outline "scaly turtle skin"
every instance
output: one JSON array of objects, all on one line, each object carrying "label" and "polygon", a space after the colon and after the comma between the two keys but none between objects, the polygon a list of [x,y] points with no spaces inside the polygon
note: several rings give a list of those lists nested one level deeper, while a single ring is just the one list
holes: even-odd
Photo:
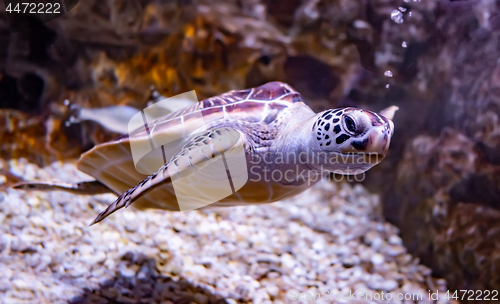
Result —
[{"label": "scaly turtle skin", "polygon": [[[380,162],[387,152],[395,128],[391,120],[397,107],[393,106],[378,114],[365,110],[353,108],[334,109],[315,114],[304,102],[300,94],[285,83],[271,82],[256,88],[230,92],[204,100],[195,105],[158,119],[146,128],[138,129],[114,141],[98,145],[82,155],[77,164],[78,169],[94,177],[96,181],[74,184],[28,183],[18,185],[14,188],[30,190],[62,190],[82,194],[92,194],[110,192],[119,195],[118,199],[99,215],[92,224],[99,222],[115,211],[131,204],[138,209],[151,208],[170,210],[180,210],[172,182],[173,175],[181,173],[188,177],[192,168],[228,151],[236,141],[243,146],[249,180],[237,191],[213,204],[217,206],[229,206],[275,202],[302,192],[330,172],[345,174],[357,174],[365,171]],[[131,152],[131,144],[147,144],[154,136],[162,138],[163,142],[175,142],[178,153],[165,157],[165,163],[157,168],[156,172],[148,176],[140,173],[145,170],[135,166]],[[199,121],[201,117],[204,121],[202,129]]]}]

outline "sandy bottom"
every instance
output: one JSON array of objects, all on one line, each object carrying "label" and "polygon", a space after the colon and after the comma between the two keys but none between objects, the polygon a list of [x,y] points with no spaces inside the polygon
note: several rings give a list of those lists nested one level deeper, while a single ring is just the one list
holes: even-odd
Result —
[{"label": "sandy bottom", "polygon": [[[184,213],[156,211],[141,212],[130,208],[117,212],[98,225],[88,226],[97,214],[116,198],[112,195],[79,196],[61,192],[27,192],[8,189],[0,194],[0,303],[144,303],[298,303],[316,297],[316,303],[448,303],[445,297],[446,281],[431,277],[431,271],[410,255],[402,244],[397,228],[383,221],[378,196],[369,194],[362,186],[324,181],[292,199],[268,205],[241,207],[218,208]],[[73,164],[55,163],[43,169],[21,160],[10,162],[10,172],[27,180],[54,180],[68,182],[92,179],[77,170]],[[429,300],[429,291],[439,290],[439,301]]]}]

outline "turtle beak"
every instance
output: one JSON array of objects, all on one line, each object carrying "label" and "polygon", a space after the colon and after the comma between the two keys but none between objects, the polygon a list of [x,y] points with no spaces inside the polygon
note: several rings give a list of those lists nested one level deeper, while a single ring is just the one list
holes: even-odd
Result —
[{"label": "turtle beak", "polygon": [[394,132],[394,125],[392,121],[388,120],[387,122],[379,126],[373,128],[369,135],[368,140],[367,148],[366,150],[372,153],[376,153],[384,157],[386,156],[390,144],[391,138]]},{"label": "turtle beak", "polygon": [[[389,148],[391,138],[394,132],[394,126],[393,122],[385,117],[374,120],[374,114],[368,112],[369,124],[369,130],[360,138],[354,139],[352,143],[341,148],[341,153],[353,153],[364,154],[365,160],[371,164],[375,164],[381,161],[386,155]],[[371,122],[375,121],[375,123]]]}]

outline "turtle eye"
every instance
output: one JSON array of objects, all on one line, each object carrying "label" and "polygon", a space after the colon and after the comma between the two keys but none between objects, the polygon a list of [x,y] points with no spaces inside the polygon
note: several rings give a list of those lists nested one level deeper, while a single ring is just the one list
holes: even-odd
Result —
[{"label": "turtle eye", "polygon": [[348,131],[353,132],[351,133],[356,133],[356,125],[353,119],[349,116],[345,116],[344,119],[345,125]]}]

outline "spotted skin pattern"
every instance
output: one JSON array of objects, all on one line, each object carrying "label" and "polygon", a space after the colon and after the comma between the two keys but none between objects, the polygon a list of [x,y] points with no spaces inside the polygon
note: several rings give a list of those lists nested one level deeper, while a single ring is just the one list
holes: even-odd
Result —
[{"label": "spotted skin pattern", "polygon": [[311,129],[316,132],[316,138],[321,148],[322,147],[328,147],[334,144],[340,145],[352,138],[350,144],[356,151],[365,151],[369,143],[369,138],[353,140],[364,135],[362,130],[356,129],[357,128],[353,121],[351,124],[352,131],[347,133],[345,124],[346,119],[353,120],[347,115],[355,111],[365,114],[369,119],[372,127],[388,125],[389,121],[386,117],[370,111],[351,108],[345,108],[341,109],[334,109],[325,111],[317,120]]},{"label": "spotted skin pattern", "polygon": [[334,110],[330,110],[326,111],[319,117],[317,121],[313,126],[313,132],[316,127],[317,129],[317,139],[321,147],[326,146],[324,147],[332,145],[332,140],[336,138],[337,142],[339,137],[335,136],[340,133],[341,129],[339,124],[340,118],[338,118],[342,115],[343,111],[342,109],[336,109]]}]

